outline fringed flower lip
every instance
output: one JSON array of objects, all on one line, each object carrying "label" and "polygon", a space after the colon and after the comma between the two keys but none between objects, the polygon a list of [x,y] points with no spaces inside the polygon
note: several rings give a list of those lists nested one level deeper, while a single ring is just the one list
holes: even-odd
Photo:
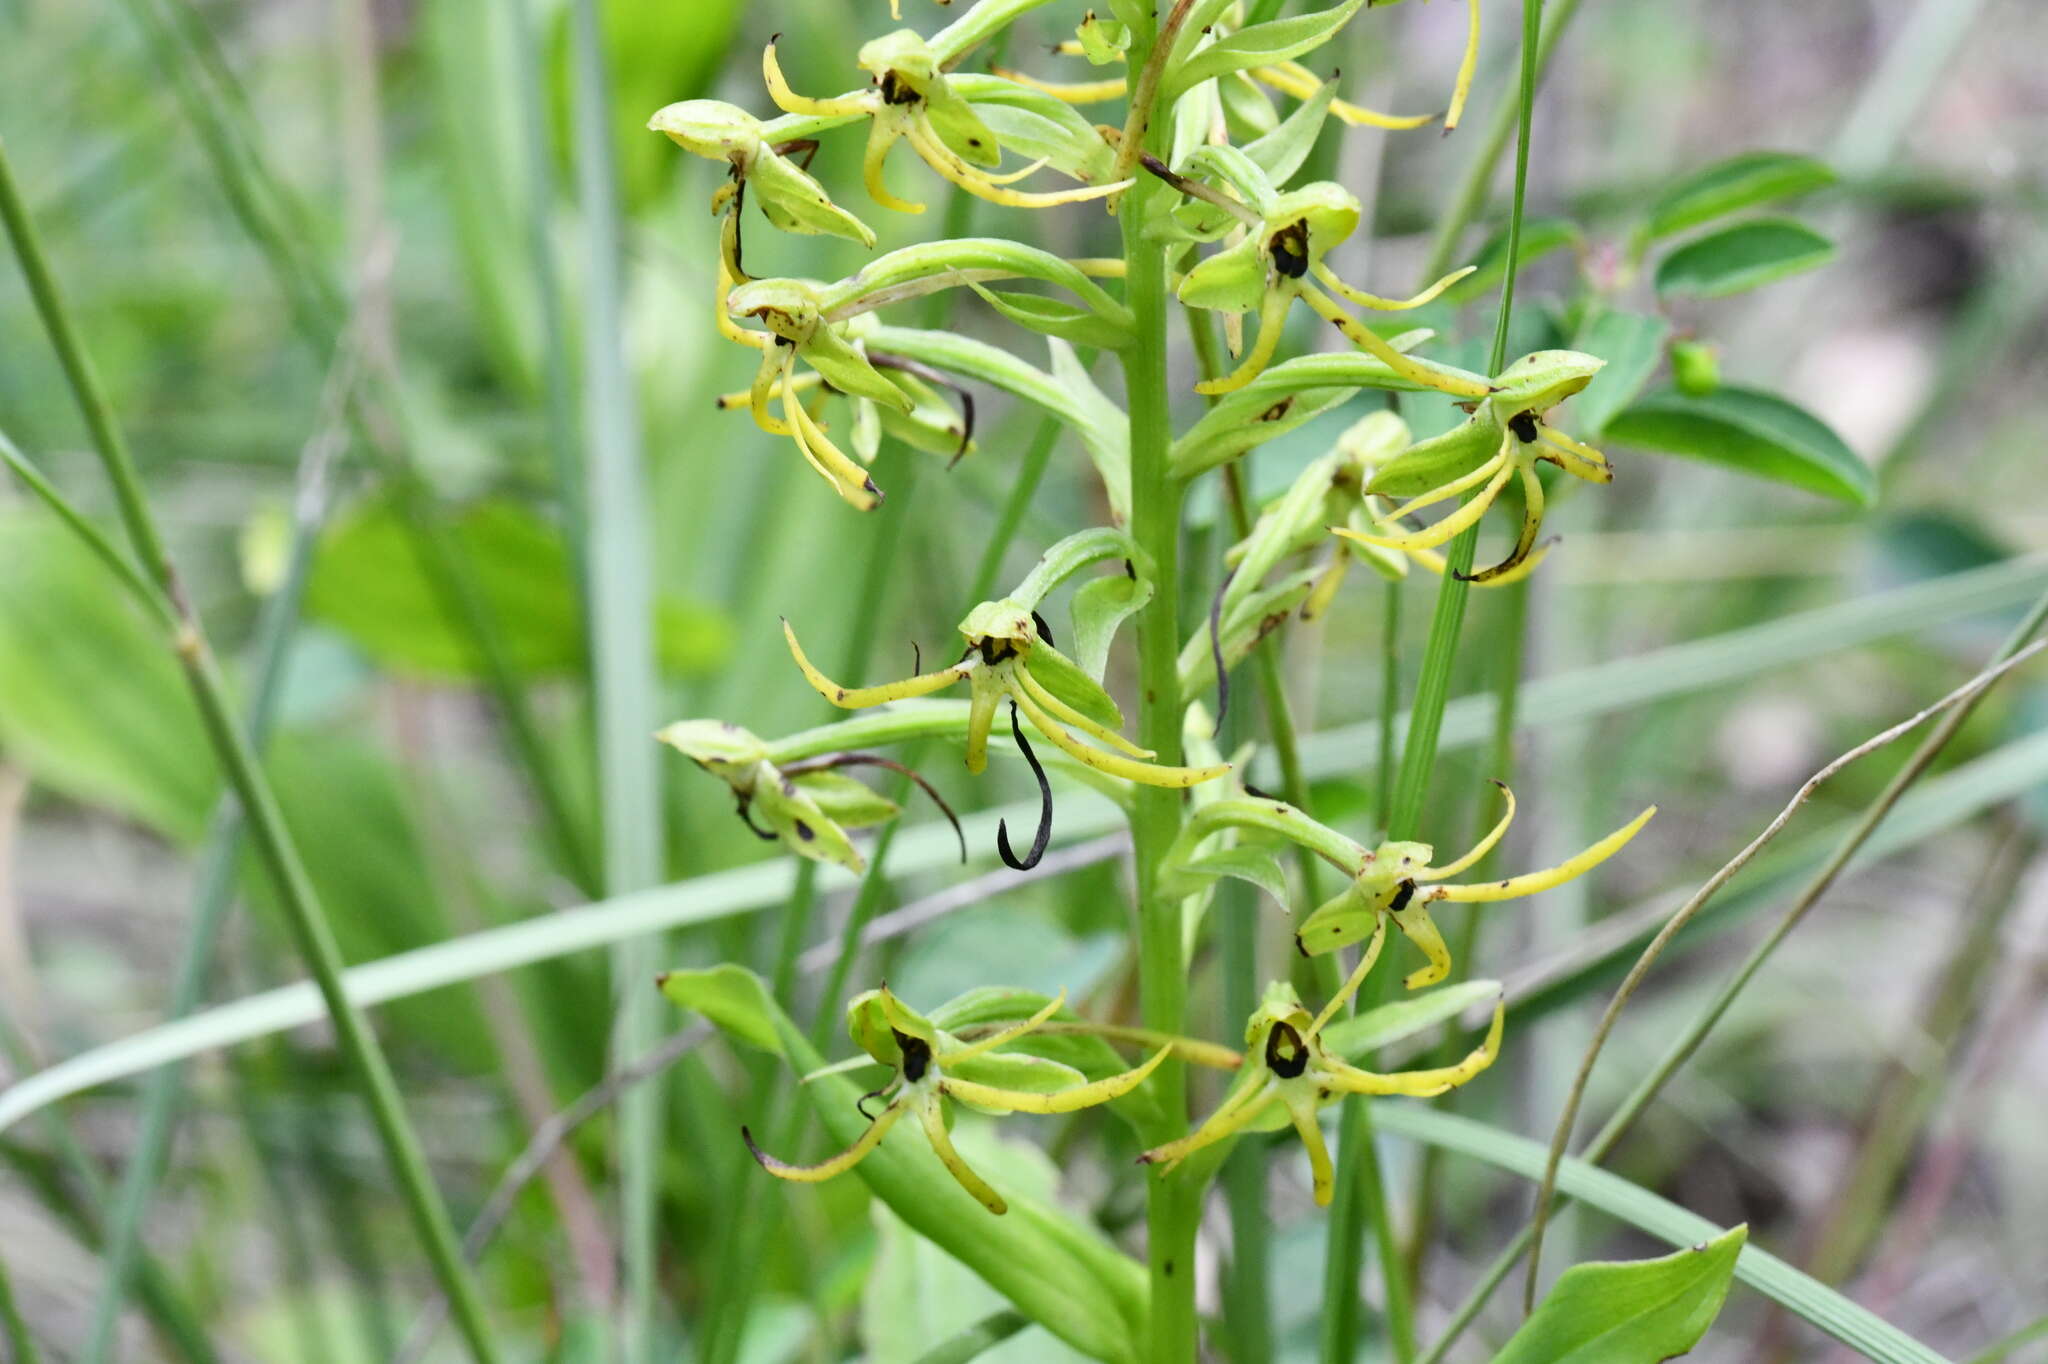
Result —
[{"label": "fringed flower lip", "polygon": [[[1051,644],[1042,616],[1015,600],[1004,599],[975,606],[958,627],[967,645],[959,661],[945,668],[872,687],[847,687],[829,678],[810,663],[787,619],[782,622],[789,649],[807,680],[826,700],[844,709],[859,709],[935,693],[966,680],[971,686],[971,706],[966,752],[968,771],[978,774],[986,768],[988,739],[999,705],[1008,699],[1033,729],[1077,762],[1102,773],[1145,785],[1186,788],[1228,773],[1229,764],[1190,767],[1153,763],[1154,752],[1131,743],[1118,732],[1124,720],[1114,701],[1093,678]],[[1075,729],[1096,742],[1091,745],[1075,735]]]},{"label": "fringed flower lip", "polygon": [[[1218,1108],[1187,1136],[1145,1151],[1137,1159],[1168,1173],[1195,1152],[1247,1130],[1266,1130],[1290,1123],[1308,1151],[1316,1203],[1327,1206],[1333,1198],[1334,1170],[1317,1116],[1320,1109],[1350,1095],[1431,1097],[1463,1084],[1484,1071],[1497,1056],[1504,1025],[1504,1005],[1498,1002],[1484,1042],[1455,1065],[1385,1075],[1352,1065],[1326,1047],[1321,1034],[1331,1011],[1313,1019],[1289,984],[1274,981],[1246,1026],[1246,1055],[1239,1076]],[[1367,952],[1375,954],[1384,935],[1383,925]]]},{"label": "fringed flower lip", "polygon": [[1136,1067],[1091,1082],[1071,1067],[1028,1053],[1003,1050],[1044,1026],[1065,1004],[1064,990],[1031,1016],[974,1041],[966,1043],[902,1003],[886,986],[857,997],[848,1007],[848,1031],[857,1045],[874,1061],[893,1068],[890,1080],[861,1099],[863,1115],[870,1100],[888,1100],[856,1141],[839,1153],[811,1166],[788,1163],[762,1150],[744,1126],[741,1135],[754,1159],[773,1176],[794,1182],[819,1183],[851,1170],[876,1149],[899,1119],[914,1114],[935,1154],[955,1181],[994,1215],[1007,1212],[1007,1200],[970,1167],[950,1139],[947,1099],[986,1113],[1063,1114],[1107,1103],[1136,1089],[1176,1048],[1166,1044]]},{"label": "fringed flower lip", "polygon": [[777,56],[778,33],[763,51],[763,74],[771,99],[786,113],[812,118],[867,117],[870,131],[863,159],[863,179],[871,197],[881,206],[904,213],[923,213],[925,204],[898,198],[887,187],[883,173],[887,155],[902,140],[938,175],[978,198],[1003,205],[1038,208],[1100,199],[1128,187],[1128,180],[1051,192],[1020,191],[1009,187],[1049,164],[1044,158],[1013,172],[997,173],[1003,150],[1000,140],[965,99],[950,87],[939,55],[915,32],[903,29],[868,42],[859,50],[858,65],[871,74],[873,89],[821,99],[798,95],[783,76]]},{"label": "fringed flower lip", "polygon": [[[1545,351],[1525,356],[1496,377],[1496,391],[1474,404],[1469,419],[1450,432],[1414,446],[1381,467],[1366,488],[1369,494],[1408,497],[1373,530],[1335,525],[1333,532],[1357,542],[1408,553],[1429,550],[1446,543],[1482,518],[1513,477],[1520,476],[1524,513],[1516,542],[1504,560],[1467,576],[1474,584],[1503,584],[1527,575],[1541,562],[1549,547],[1538,543],[1547,498],[1535,465],[1547,461],[1576,478],[1598,484],[1611,483],[1614,473],[1605,455],[1546,424],[1543,416],[1571,395],[1584,389],[1605,362],[1577,352]],[[1403,523],[1410,514],[1467,493],[1475,494],[1460,507],[1424,529],[1408,532]]]}]

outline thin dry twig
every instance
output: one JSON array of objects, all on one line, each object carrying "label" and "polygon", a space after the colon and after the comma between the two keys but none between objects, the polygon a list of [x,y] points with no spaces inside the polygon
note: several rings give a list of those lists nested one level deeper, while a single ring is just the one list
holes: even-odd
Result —
[{"label": "thin dry twig", "polygon": [[1572,1134],[1590,1075],[1621,1011],[1670,941],[1717,892],[1775,837],[1823,783],[1854,762],[1906,735],[1937,714],[1972,700],[2005,674],[2039,653],[2048,642],[2037,642],[1992,666],[1923,710],[1842,754],[1810,777],[1766,828],[1707,881],[1670,919],[1644,950],[1609,1003],[1582,1058],[1554,1132],[1533,1218],[1524,1289],[1524,1311],[1533,1311],[1544,1229],[1554,1200],[1557,1172]]}]

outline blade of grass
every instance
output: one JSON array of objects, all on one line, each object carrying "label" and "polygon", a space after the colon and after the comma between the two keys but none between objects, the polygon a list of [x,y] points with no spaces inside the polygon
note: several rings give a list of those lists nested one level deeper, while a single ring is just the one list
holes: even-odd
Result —
[{"label": "blade of grass", "polygon": [[[1674,1041],[1584,1150],[1586,1162],[1601,1161],[1699,1046],[1770,956],[1862,851],[1887,852],[1881,831],[1896,808],[1908,804],[1908,791],[1957,733],[1975,709],[1974,699],[1952,709],[1924,739],[1851,828],[1779,921]],[[1497,1256],[1470,1291],[1423,1364],[1434,1364],[1483,1308],[1491,1294],[1534,1240],[1533,1221]],[[1993,658],[1994,667],[2016,655],[2048,621],[2048,595],[2043,595]],[[1889,821],[1894,838],[1910,820],[1903,810]],[[2027,747],[2022,742],[1971,765],[1980,768],[1995,762],[2008,751]],[[2007,796],[2039,783],[2038,773],[2028,773]],[[1941,779],[1948,784],[1962,783],[1970,774],[1967,768]]]},{"label": "blade of grass", "polygon": [[[1704,690],[1936,624],[2003,609],[2034,597],[2048,581],[2048,558],[2015,560],[1790,616],[1778,621],[1531,682],[1523,690],[1523,714],[1565,724]],[[710,922],[787,902],[795,881],[794,859],[776,859],[510,924],[352,967],[343,977],[350,998],[363,1008],[609,945],[634,934]],[[261,992],[72,1056],[0,1090],[0,1133],[56,1100],[178,1060],[313,1022],[322,1016],[321,996],[305,982]],[[1953,802],[1904,803],[1894,822],[1918,837],[1947,826],[1951,810],[2004,799],[2036,780],[2033,750],[2009,748],[1941,780],[1959,791]],[[1311,778],[1355,771],[1379,752],[1374,722],[1309,735],[1302,744],[1303,770]],[[1063,847],[1122,826],[1122,812],[1108,799],[1078,788],[1065,794],[1055,845]],[[942,822],[905,828],[894,851],[897,874],[936,869],[958,859],[954,832]],[[1462,697],[1447,708],[1440,749],[1475,745],[1490,733],[1491,696]],[[971,849],[990,847],[998,819],[1034,819],[1034,799],[961,817]],[[821,892],[850,889],[855,879],[835,867],[821,872]],[[1978,768],[1985,774],[1969,792],[1960,790]],[[1603,952],[1627,952],[1633,938]]]},{"label": "blade of grass", "polygon": [[[583,302],[584,428],[589,467],[588,544],[592,554],[586,615],[591,637],[605,890],[614,895],[650,888],[662,879],[662,843],[659,751],[651,736],[659,723],[653,636],[653,566],[646,514],[649,502],[636,397],[624,353],[620,199],[603,26],[595,0],[576,0],[571,15],[577,181],[586,238]],[[659,1305],[657,1231],[664,1087],[658,1077],[628,1094],[621,1103],[616,1156],[620,1172],[623,1350],[630,1364],[651,1359]],[[615,1066],[631,1066],[659,1044],[664,1009],[652,981],[662,966],[663,938],[653,932],[616,945],[611,959],[617,1012],[612,1046]]]},{"label": "blade of grass", "polygon": [[1680,907],[1645,949],[1599,1020],[1573,1079],[1551,1141],[1549,1163],[1536,1200],[1523,1298],[1524,1312],[1534,1311],[1544,1227],[1549,1215],[1555,1170],[1569,1143],[1591,1073],[1619,1015],[1667,945],[1717,892],[1778,834],[1820,786],[1845,767],[1906,735],[1934,716],[1950,709],[1966,710],[1994,682],[2044,646],[2036,644],[2017,654],[2006,657],[1930,706],[1844,753],[1805,782],[1778,815]]},{"label": "blade of grass", "polygon": [[[318,427],[302,451],[290,544],[283,579],[264,605],[251,646],[245,726],[250,749],[263,753],[276,713],[290,643],[296,632],[315,545],[327,514],[330,470],[343,444],[336,413],[342,387],[353,382],[351,357],[343,355],[331,376]],[[100,1282],[84,1354],[87,1360],[104,1360],[111,1349],[142,1227],[178,1121],[183,1069],[169,1065],[151,1073],[144,1088],[138,1129],[109,1219]],[[233,899],[242,848],[242,817],[232,797],[224,797],[216,809],[195,882],[191,922],[176,969],[168,1016],[175,1020],[189,1016],[201,1001],[220,932]]]},{"label": "blade of grass", "polygon": [[7,1343],[8,1359],[12,1364],[40,1364],[41,1357],[18,1308],[4,1257],[0,1257],[0,1337]]},{"label": "blade of grass", "polygon": [[[1737,1261],[1736,1278],[1792,1310],[1823,1331],[1880,1364],[1947,1364],[1941,1355],[1847,1299],[1752,1244],[1744,1247]],[[1541,1177],[1547,1156],[1542,1144],[1479,1122],[1422,1106],[1375,1101],[1376,1116],[1381,1130],[1468,1156],[1535,1182]],[[1560,1166],[1559,1185],[1576,1199],[1675,1246],[1696,1245],[1724,1231],[1705,1219],[1587,1161],[1570,1157]]]},{"label": "blade of grass", "polygon": [[16,182],[4,144],[0,142],[0,212],[40,316],[99,454],[136,554],[157,584],[164,617],[172,626],[172,647],[186,676],[217,757],[243,809],[261,859],[275,885],[301,955],[319,985],[341,1047],[355,1073],[429,1259],[452,1299],[473,1355],[481,1361],[498,1357],[473,1281],[457,1256],[453,1229],[379,1044],[341,987],[342,960],[330,926],[267,779],[234,720],[223,681],[201,625],[189,605],[95,371],[75,331]]}]

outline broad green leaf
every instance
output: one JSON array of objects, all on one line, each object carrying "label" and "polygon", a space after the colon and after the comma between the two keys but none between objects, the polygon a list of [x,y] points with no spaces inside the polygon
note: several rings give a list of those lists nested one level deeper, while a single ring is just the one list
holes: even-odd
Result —
[{"label": "broad green leaf", "polygon": [[1660,362],[1671,327],[1666,318],[1611,308],[1603,312],[1574,339],[1573,347],[1608,361],[1586,389],[1571,399],[1567,411],[1573,433],[1588,442],[1597,439],[1613,416],[1637,398]]},{"label": "broad green leaf", "polygon": [[1876,502],[1877,486],[1872,470],[1820,419],[1775,394],[1725,385],[1709,395],[1693,398],[1668,389],[1639,400],[1609,421],[1604,432],[1609,441],[1719,463],[1755,477],[1777,481],[1866,508]]},{"label": "broad green leaf", "polygon": [[700,1014],[731,1035],[755,1047],[779,1055],[783,1053],[781,1038],[773,1021],[777,1008],[759,976],[744,967],[725,963],[712,969],[668,971],[658,978],[658,987],[671,1001],[681,1007]]},{"label": "broad green leaf", "polygon": [[1639,239],[1645,242],[1672,235],[1729,213],[1804,194],[1834,183],[1835,175],[1825,164],[1801,155],[1771,151],[1746,152],[1690,174],[1670,186],[1656,201]]},{"label": "broad green leaf", "polygon": [[[951,1255],[1051,1333],[1088,1356],[1114,1364],[1134,1364],[1147,1315],[1146,1271],[1094,1231],[1027,1190],[1000,1186],[1010,1208],[1004,1216],[992,1216],[951,1178],[914,1122],[902,1122],[854,1170],[855,1175],[910,1228]],[[834,1074],[803,1084],[802,1092],[834,1146],[849,1146],[866,1128],[869,1120],[856,1109],[857,1087]],[[746,1039],[753,1041],[765,1012],[782,1054],[800,1075],[816,1071],[824,1064],[803,1033],[755,979],[752,1001],[738,1012]],[[670,973],[663,989],[692,995],[690,982],[709,973]],[[726,1010],[738,992],[722,983],[713,1001]]]},{"label": "broad green leaf", "polygon": [[1372,1052],[1454,1019],[1475,1005],[1498,998],[1503,988],[1498,980],[1476,979],[1438,988],[1416,997],[1396,1000],[1335,1021],[1325,1030],[1324,1041],[1336,1052],[1354,1063],[1361,1063]]},{"label": "broad green leaf", "polygon": [[1242,147],[1245,155],[1276,185],[1285,185],[1307,160],[1324,125],[1338,83],[1332,80],[1325,82],[1273,129]]},{"label": "broad green leaf", "polygon": [[1250,26],[1221,39],[1202,50],[1170,72],[1165,83],[1165,99],[1173,100],[1202,82],[1235,71],[1269,65],[1298,57],[1319,47],[1335,35],[1366,0],[1345,0],[1340,4],[1320,12],[1288,17]]},{"label": "broad green leaf", "polygon": [[42,511],[14,508],[0,513],[0,754],[40,784],[82,803],[111,809],[178,841],[193,841],[201,835],[218,789],[217,767],[166,637],[142,616],[106,567]]},{"label": "broad green leaf", "polygon": [[[1456,304],[1478,297],[1496,287],[1505,275],[1507,258],[1507,232],[1504,227],[1486,241],[1472,260],[1476,270],[1446,291],[1445,297]],[[1525,219],[1518,251],[1518,268],[1526,268],[1531,262],[1561,249],[1581,245],[1584,235],[1576,223],[1563,217]]]},{"label": "broad green leaf", "polygon": [[[1877,1364],[1947,1364],[1942,1356],[1855,1303],[1757,1247],[1743,1245],[1736,1258],[1734,1277],[1783,1306]],[[1531,1180],[1540,1178],[1549,1154],[1545,1145],[1489,1125],[1421,1105],[1374,1102],[1373,1119],[1378,1130],[1469,1156]],[[1617,1175],[1571,1156],[1560,1164],[1558,1186],[1566,1194],[1673,1245],[1691,1246],[1723,1235],[1722,1228]]]},{"label": "broad green leaf", "polygon": [[1747,1226],[1738,1226],[1714,1239],[1658,1259],[1630,1262],[1586,1262],[1567,1270],[1536,1310],[1494,1358],[1493,1364],[1654,1364],[1688,1353],[1704,1336],[1724,1303],[1740,1251],[1747,1239]]},{"label": "broad green leaf", "polygon": [[1072,651],[1075,662],[1091,677],[1100,681],[1105,672],[1108,652],[1116,632],[1123,621],[1142,608],[1153,594],[1150,582],[1123,575],[1110,575],[1092,579],[1076,589],[1069,607],[1074,633]]},{"label": "broad green leaf", "polygon": [[[382,499],[366,502],[338,521],[323,540],[308,587],[307,614],[342,631],[378,664],[403,675],[466,679],[479,669],[464,632],[451,624],[393,503]],[[581,611],[564,543],[556,529],[517,502],[498,499],[474,504],[453,519],[453,538],[494,621],[513,665],[523,672],[555,674],[580,670],[585,653]],[[679,676],[701,676],[719,669],[731,648],[731,627],[722,615],[702,606],[665,598],[657,604],[657,642],[664,669]]]},{"label": "broad green leaf", "polygon": [[1666,257],[1656,268],[1655,285],[1658,294],[1712,298],[1748,291],[1824,264],[1836,254],[1833,242],[1794,219],[1774,218],[1736,224],[1688,242]]}]

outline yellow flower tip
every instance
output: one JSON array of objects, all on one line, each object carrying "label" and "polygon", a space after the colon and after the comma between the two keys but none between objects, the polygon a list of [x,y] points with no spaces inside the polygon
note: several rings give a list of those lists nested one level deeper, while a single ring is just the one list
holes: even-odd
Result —
[{"label": "yellow flower tip", "polygon": [[1241,372],[1197,382],[1193,387],[1196,393],[1206,396],[1216,396],[1231,393],[1248,385],[1258,374]]}]

